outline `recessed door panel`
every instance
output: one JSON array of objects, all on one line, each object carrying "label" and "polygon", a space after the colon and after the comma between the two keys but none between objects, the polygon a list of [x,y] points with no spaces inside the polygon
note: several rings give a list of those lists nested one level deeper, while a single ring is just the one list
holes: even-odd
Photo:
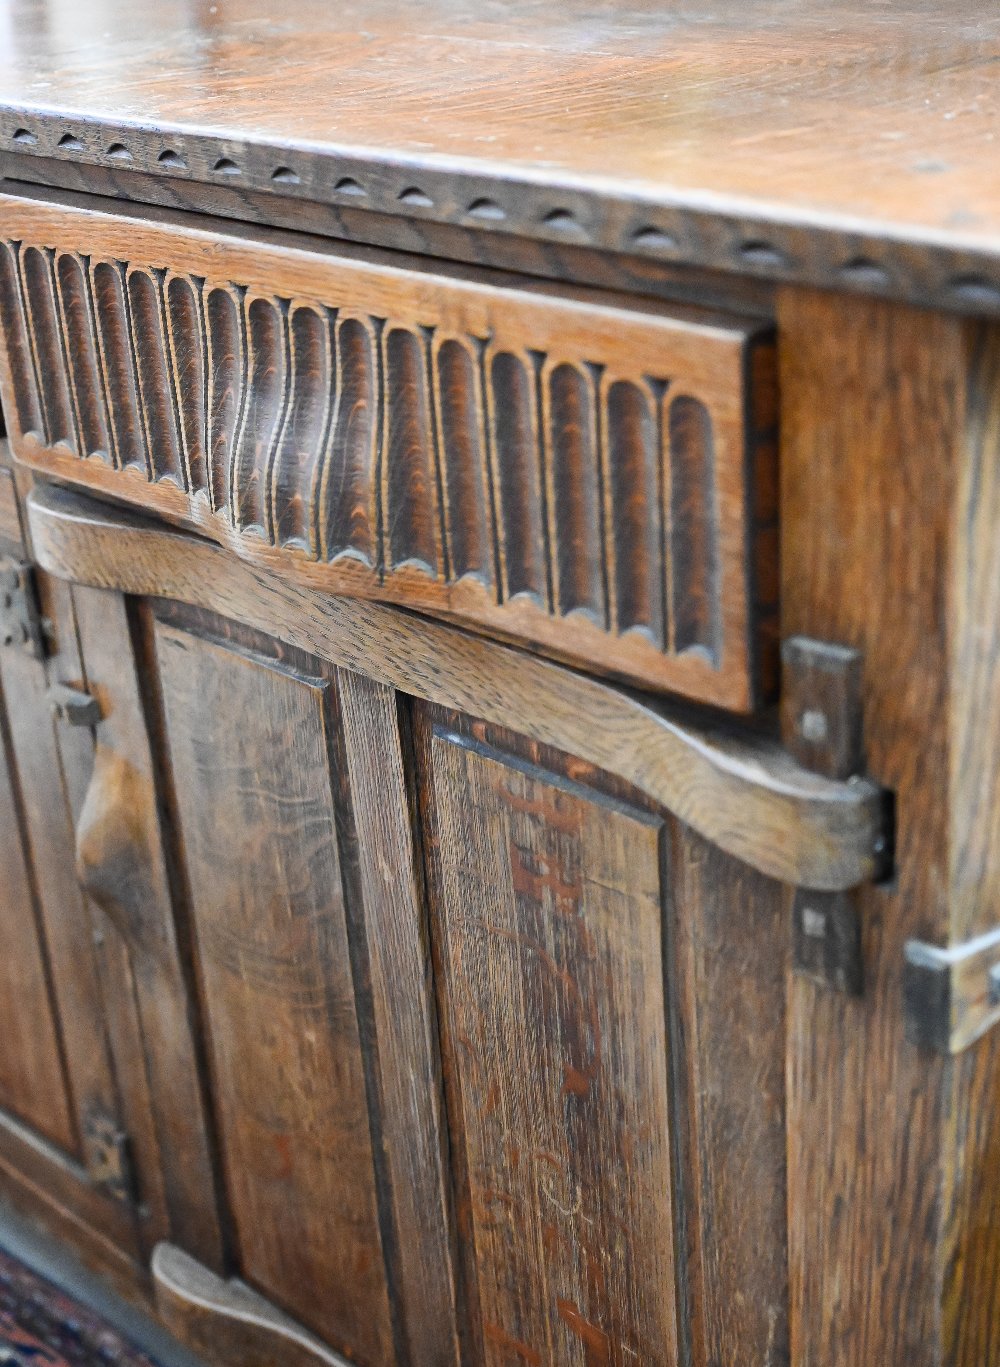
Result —
[{"label": "recessed door panel", "polygon": [[0,1105],[62,1148],[72,1150],[76,1143],[43,949],[22,837],[4,731],[0,716],[0,945],[4,951],[0,955]]},{"label": "recessed door panel", "polygon": [[462,736],[436,728],[429,740],[438,897],[435,914],[451,1088],[450,1103],[470,1333],[477,1340],[476,1359],[492,1364],[674,1363],[677,1359],[675,1235],[663,968],[661,889],[663,823],[659,818]]},{"label": "recessed door panel", "polygon": [[331,1345],[364,1365],[390,1362],[393,1352],[364,1070],[340,865],[331,766],[331,676],[309,675],[273,659],[160,622],[155,636],[192,910],[196,957],[206,1025],[210,1078],[239,1275]]}]

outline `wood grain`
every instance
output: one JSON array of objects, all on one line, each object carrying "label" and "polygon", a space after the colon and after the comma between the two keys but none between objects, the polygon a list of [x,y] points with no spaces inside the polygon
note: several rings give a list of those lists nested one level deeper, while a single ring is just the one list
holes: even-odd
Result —
[{"label": "wood grain", "polygon": [[239,1266],[244,1277],[333,1347],[365,1365],[391,1361],[393,1350],[364,1073],[331,791],[328,681],[169,623],[156,624],[156,643],[171,761],[191,889],[199,980],[228,1201]]},{"label": "wood grain", "polygon": [[[164,1236],[177,1237],[210,1266],[221,1266],[223,1253],[215,1200],[215,1182],[184,966],[169,870],[160,827],[160,797],[147,724],[144,681],[140,681],[127,608],[121,596],[74,585],[73,596],[86,684],[103,711],[95,737],[102,755],[79,813],[78,846],[82,873],[100,894],[107,926],[115,926],[117,945],[111,950],[113,991],[108,1007],[114,1032],[139,1031],[141,1047],[129,1053],[131,1071],[123,1075],[137,1122],[143,1126],[138,1152],[147,1156],[140,1173],[147,1248]],[[100,868],[103,854],[117,856],[117,868]],[[114,810],[114,802],[128,804],[128,817]],[[116,824],[130,831],[131,839],[123,843]]]},{"label": "wood grain", "polygon": [[947,780],[950,818],[949,847],[949,937],[955,941],[972,939],[1000,928],[1000,876],[995,855],[1000,839],[1000,677],[997,667],[1000,552],[996,531],[1000,514],[1000,480],[996,471],[1000,452],[1000,408],[996,398],[1000,381],[1000,333],[994,325],[968,326],[964,334],[966,382],[962,431],[957,436],[957,483],[952,530],[951,577],[949,583],[949,717],[951,740]]},{"label": "wood grain", "polygon": [[179,1338],[208,1356],[220,1367],[271,1367],[279,1359],[283,1367],[347,1367],[346,1359],[330,1350],[248,1286],[236,1279],[223,1280],[173,1245],[162,1243],[155,1248],[151,1266],[159,1315]]},{"label": "wood grain", "polygon": [[339,704],[353,840],[356,844],[361,912],[355,933],[364,936],[371,986],[375,1034],[372,1051],[378,1079],[382,1137],[386,1154],[399,1264],[398,1296],[409,1360],[417,1367],[458,1362],[446,1124],[443,1116],[440,1056],[423,891],[422,851],[418,847],[410,777],[407,770],[399,702],[392,690],[357,673],[339,671]]},{"label": "wood grain", "polygon": [[559,667],[384,607],[310,593],[243,565],[217,548],[50,488],[33,492],[28,513],[40,561],[54,574],[138,594],[181,599],[274,633],[294,645],[364,672],[393,687],[514,728],[625,777],[699,832],[768,875],[790,883],[833,889],[852,886],[877,874],[886,851],[884,794],[865,779],[846,784],[820,778],[794,764],[776,744],[699,724],[674,721],[662,710]]},{"label": "wood grain", "polygon": [[0,63],[2,145],[22,163],[45,159],[117,175],[145,171],[181,196],[190,185],[307,207],[316,201],[343,210],[367,209],[404,222],[467,227],[479,236],[521,237],[552,253],[572,243],[667,262],[701,263],[764,278],[908,297],[954,308],[1000,309],[996,198],[991,141],[998,108],[992,73],[1000,41],[997,16],[971,0],[950,6],[948,24],[919,0],[872,9],[847,0],[735,10],[701,0],[680,10],[643,0],[601,6],[573,0],[554,8],[529,0],[468,6],[355,0],[332,13],[323,0],[298,0],[277,14],[260,0],[224,0],[212,10],[164,0],[151,26],[137,11],[108,24],[97,0],[85,0],[71,24],[55,24],[33,0],[4,0],[0,23],[8,38]]},{"label": "wood grain", "polygon": [[[789,984],[788,1065],[789,1181],[792,1360],[803,1367],[867,1367],[875,1361],[938,1367],[943,1361],[939,1335],[941,1163],[948,1163],[942,1119],[947,1074],[940,1060],[906,1043],[902,991],[905,941],[914,935],[940,942],[948,936],[948,660],[948,601],[940,579],[948,563],[966,377],[961,323],[886,305],[788,293],[781,303],[783,426],[782,521],[784,536],[783,630],[840,642],[864,653],[862,700],[868,765],[897,795],[896,878],[859,891],[865,972],[865,996],[852,1000],[793,975]],[[977,1353],[955,1362],[985,1362]]]},{"label": "wood grain", "polygon": [[668,1365],[677,1357],[672,1174],[661,928],[661,821],[459,735],[433,729],[425,740],[435,886],[432,910],[441,965],[439,995],[446,1028],[452,1149],[462,1151],[459,1205],[465,1269],[466,1307],[475,1361],[584,1364],[630,1360]]},{"label": "wood grain", "polygon": [[4,951],[0,959],[0,997],[5,1045],[0,1057],[0,1104],[69,1152],[76,1150],[77,1144],[45,949],[24,842],[24,833],[15,793],[6,719],[0,716],[0,859],[5,874],[0,902]]},{"label": "wood grain", "polygon": [[[113,1017],[105,951],[99,943],[105,926],[81,893],[74,869],[74,823],[82,791],[91,779],[94,744],[92,730],[67,728],[54,721],[47,688],[60,681],[83,682],[74,606],[68,585],[38,576],[40,607],[48,623],[46,661],[34,660],[21,650],[4,651],[0,671],[11,706],[9,740],[21,782],[23,820],[31,862],[73,1119],[71,1151],[86,1165],[97,1168],[100,1155],[87,1138],[95,1118],[122,1127],[129,1108],[122,1104],[137,1091],[145,1096],[145,1069],[130,977],[122,1014]],[[160,1209],[156,1197],[159,1156],[155,1142],[145,1145],[142,1127],[137,1123],[133,1143],[151,1213]],[[132,1210],[121,1223],[106,1209],[98,1218],[102,1224],[128,1228],[135,1216]],[[134,1226],[125,1237],[125,1245],[135,1254],[138,1229]],[[87,1193],[80,1192],[79,1199],[92,1209]]]},{"label": "wood grain", "polygon": [[249,239],[0,197],[0,268],[0,300],[14,450],[24,460],[190,522],[251,559],[281,567],[306,584],[448,613],[615,674],[746,710],[760,693],[756,656],[773,642],[762,620],[774,614],[773,567],[756,566],[752,487],[769,476],[758,464],[773,454],[773,389],[757,351],[770,345],[755,327],[726,316],[649,307],[642,314],[620,297],[512,288],[514,281],[442,274]]},{"label": "wood grain", "polygon": [[747,1362],[775,1367],[795,1361],[790,1357],[784,1048],[786,1020],[787,909],[784,889],[714,848],[676,822],[672,823],[665,931],[671,959],[667,982],[676,994],[678,1095],[675,1111],[681,1148],[679,1169],[685,1212],[692,1362],[700,1367]]},{"label": "wood grain", "polygon": [[[638,812],[665,836],[660,845],[660,969],[664,985],[665,1019],[644,1048],[666,1048],[672,1150],[671,1193],[676,1233],[678,1360],[704,1367],[728,1361],[788,1361],[783,1033],[786,944],[781,935],[786,915],[783,890],[683,830],[628,784],[529,740],[479,721],[417,704],[415,718],[432,909],[442,907],[442,839],[431,750],[434,735],[455,737],[558,785],[565,776],[595,802]],[[494,871],[489,898],[506,898],[502,888],[510,879],[516,904],[527,907],[533,886],[561,925],[573,902],[573,879],[561,881],[538,865],[527,887],[517,857],[505,872],[506,853],[496,825],[487,825]],[[483,1178],[464,1158],[462,1095],[451,1069],[450,1102],[455,1180],[461,1193]],[[557,1258],[546,1242],[536,1264],[520,1278],[502,1276],[500,1294],[526,1302],[544,1294],[546,1272]],[[475,1263],[482,1245],[472,1239],[476,1207],[458,1202],[460,1241],[465,1253],[463,1305],[477,1304]],[[485,964],[491,995],[507,1000],[507,1019],[535,1021],[531,998],[513,997],[497,967],[506,960],[491,953]],[[441,1014],[447,1056],[462,1073],[472,1068],[468,1039],[448,1035],[448,1020],[471,1004],[458,976],[459,1003]],[[566,820],[543,822],[544,803],[515,815],[523,823],[541,823],[544,849],[568,853]],[[508,1086],[489,1049],[476,1053],[475,1084],[480,1092],[492,1080]],[[606,1022],[601,1038],[604,1057],[627,1046],[631,1030]],[[467,894],[477,884],[461,864],[462,927],[479,899]],[[649,1150],[623,1139],[615,1169],[628,1168]],[[473,1111],[473,1129],[503,1123],[489,1106]],[[575,975],[583,997],[562,993],[561,1001],[595,1003],[601,994],[585,994],[586,975]],[[451,991],[446,963],[438,963],[438,993]],[[616,985],[635,979],[617,962],[609,978]],[[521,1071],[541,1047],[533,1028]],[[474,1325],[467,1327],[466,1355],[476,1361]],[[631,1361],[619,1345],[612,1341],[608,1361]],[[504,1227],[499,1208],[490,1230]],[[601,1361],[598,1339],[588,1345]],[[572,1037],[556,1032],[567,1048]]]}]

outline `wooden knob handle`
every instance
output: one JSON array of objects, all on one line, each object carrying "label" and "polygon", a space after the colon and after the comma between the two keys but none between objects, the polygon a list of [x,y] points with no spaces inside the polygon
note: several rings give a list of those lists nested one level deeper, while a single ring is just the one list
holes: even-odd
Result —
[{"label": "wooden knob handle", "polygon": [[76,869],[82,888],[104,912],[131,948],[160,957],[167,949],[162,930],[153,915],[157,905],[151,877],[150,832],[156,820],[156,801],[150,782],[127,759],[100,741],[96,746],[94,770],[77,825],[76,840]]}]

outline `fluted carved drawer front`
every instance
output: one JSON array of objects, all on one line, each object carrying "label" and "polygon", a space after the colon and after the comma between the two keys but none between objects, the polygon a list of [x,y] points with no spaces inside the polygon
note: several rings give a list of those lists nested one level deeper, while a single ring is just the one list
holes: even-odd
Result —
[{"label": "fluted carved drawer front", "polygon": [[740,709],[752,708],[767,680],[774,613],[774,407],[771,338],[742,319],[671,309],[607,294],[534,287],[510,277],[428,268],[408,258],[338,253],[311,238],[258,238],[42,201],[0,196],[0,308],[4,347],[4,397],[19,459],[193,524],[245,556],[337,593],[383,598],[447,615],[601,672]]}]

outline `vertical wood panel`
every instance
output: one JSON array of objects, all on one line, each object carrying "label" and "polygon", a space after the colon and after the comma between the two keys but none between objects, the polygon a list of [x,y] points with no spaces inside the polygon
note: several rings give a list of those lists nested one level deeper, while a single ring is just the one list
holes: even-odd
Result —
[{"label": "vertical wood panel", "polygon": [[964,367],[961,321],[879,302],[788,291],[781,298],[783,636],[800,632],[858,648],[864,653],[864,730],[869,770],[897,794],[897,876],[890,885],[861,889],[859,906],[864,928],[865,995],[850,999],[797,977],[790,979],[788,1036],[790,1253],[793,1361],[801,1367],[870,1367],[873,1363],[939,1364],[940,1270],[938,1264],[942,1089],[947,1063],[906,1043],[902,996],[903,945],[910,936],[940,941],[947,937],[948,906],[946,641],[949,633],[941,574],[948,557]]},{"label": "vertical wood panel", "polygon": [[[134,1030],[137,1016],[142,1050],[133,1067],[146,1070],[159,1165],[145,1164],[146,1239],[174,1237],[212,1267],[221,1266],[222,1252],[204,1108],[198,1074],[188,989],[183,973],[171,888],[159,823],[159,804],[145,707],[125,601],[120,594],[75,586],[73,593],[87,685],[100,704],[103,718],[97,729],[97,758],[102,764],[119,766],[129,779],[128,808],[109,824],[125,828],[123,881],[131,891],[131,923],[117,925],[119,950],[112,949],[110,968],[116,990],[112,999],[113,1029],[120,1033]],[[138,1114],[145,1124],[146,1090],[139,1075],[127,1079]],[[131,984],[135,997],[134,1007],[121,995]]]},{"label": "vertical wood panel", "polygon": [[[997,534],[1000,502],[1000,328],[996,323],[966,324],[967,386],[953,527],[954,545],[949,623],[951,665],[950,696],[951,749],[948,782],[950,829],[950,934],[958,942],[994,929],[1000,917],[1000,861],[996,858],[1000,833],[1000,611],[1000,538]],[[943,1361],[963,1367],[1000,1361],[1000,1162],[1000,1128],[996,1123],[996,1100],[1000,1086],[1000,1040],[996,1026],[983,1041],[945,1064],[946,1081],[943,1178],[942,1319]]]},{"label": "vertical wood panel", "polygon": [[379,1223],[364,1074],[338,853],[330,767],[329,682],[160,622],[156,634],[171,757],[189,874],[213,1084],[231,1213],[242,1275],[343,1353],[373,1367],[394,1359]]},{"label": "vertical wood panel", "polygon": [[43,663],[16,649],[2,652],[0,670],[7,696],[11,751],[20,777],[25,827],[34,873],[69,1083],[74,1128],[73,1151],[86,1161],[80,1142],[89,1116],[96,1111],[112,1121],[118,1116],[118,1096],[109,1055],[90,913],[79,886],[74,865],[75,836],[69,789],[75,780],[87,784],[93,765],[93,735],[88,729],[67,737],[53,718],[47,695],[48,684],[71,679],[79,685],[81,676],[73,611],[68,590],[56,580],[38,576],[41,610],[50,623],[49,658]]},{"label": "vertical wood panel", "polygon": [[670,895],[684,1046],[680,1052],[682,1100],[676,1109],[686,1126],[684,1160],[678,1167],[684,1190],[693,1362],[701,1367],[738,1363],[782,1367],[789,1362],[784,1045],[788,921],[784,889],[679,825],[673,825]]},{"label": "vertical wood panel", "polygon": [[[157,1209],[156,1172],[159,1154],[147,1142],[139,1107],[121,1109],[136,1088],[148,1103],[144,1065],[129,977],[125,1017],[118,1019],[109,996],[107,966],[118,948],[106,934],[108,927],[82,896],[74,868],[74,822],[94,766],[94,739],[91,729],[65,726],[53,720],[46,692],[49,684],[64,682],[79,686],[83,678],[70,587],[41,573],[37,578],[42,613],[47,622],[48,658],[42,663],[17,650],[1,652],[0,672],[6,677],[10,756],[17,756],[25,855],[33,870],[37,929],[44,951],[51,994],[52,1027],[37,1022],[33,1050],[45,1049],[51,1027],[60,1041],[64,1072],[55,1086],[45,1067],[31,1067],[38,1086],[49,1086],[48,1108],[67,1108],[69,1128],[62,1141],[71,1158],[57,1160],[45,1145],[32,1152],[29,1168],[39,1165],[44,1200],[79,1225],[85,1222],[102,1240],[116,1245],[116,1258],[139,1256],[139,1220],[136,1210],[90,1182],[88,1169],[99,1156],[88,1138],[88,1122],[95,1118],[128,1129],[131,1153],[144,1177],[143,1196],[149,1200],[147,1215]],[[12,879],[6,895],[17,900],[21,882],[11,848],[0,867]],[[0,938],[5,947],[27,933],[32,919],[19,914],[17,927]],[[2,995],[14,1006],[30,991],[30,974],[21,986]],[[22,1054],[11,1030],[3,1030],[11,1064]],[[7,842],[17,840],[16,825],[4,818],[2,831]],[[17,520],[16,490],[11,477],[12,513]],[[16,1134],[4,1136],[17,1150]]]},{"label": "vertical wood panel", "polygon": [[390,1177],[405,1334],[413,1367],[429,1367],[457,1361],[454,1281],[448,1221],[445,1140],[436,1018],[418,852],[401,745],[399,702],[393,690],[358,675],[340,672],[339,695],[364,909],[364,927],[373,1000],[383,1137]]},{"label": "vertical wood panel", "polygon": [[21,1118],[43,1135],[68,1151],[75,1149],[76,1139],[60,1051],[55,1017],[14,790],[5,717],[0,717],[0,869],[3,875],[0,891],[0,1027],[4,1044],[0,1050],[0,1105]]},{"label": "vertical wood panel", "polygon": [[457,1155],[466,1298],[475,1347],[469,1359],[494,1364],[675,1363],[678,1351],[661,902],[661,820],[467,738],[436,730],[424,740],[432,822],[436,933],[441,966],[439,989],[446,1026],[453,1150]]}]

